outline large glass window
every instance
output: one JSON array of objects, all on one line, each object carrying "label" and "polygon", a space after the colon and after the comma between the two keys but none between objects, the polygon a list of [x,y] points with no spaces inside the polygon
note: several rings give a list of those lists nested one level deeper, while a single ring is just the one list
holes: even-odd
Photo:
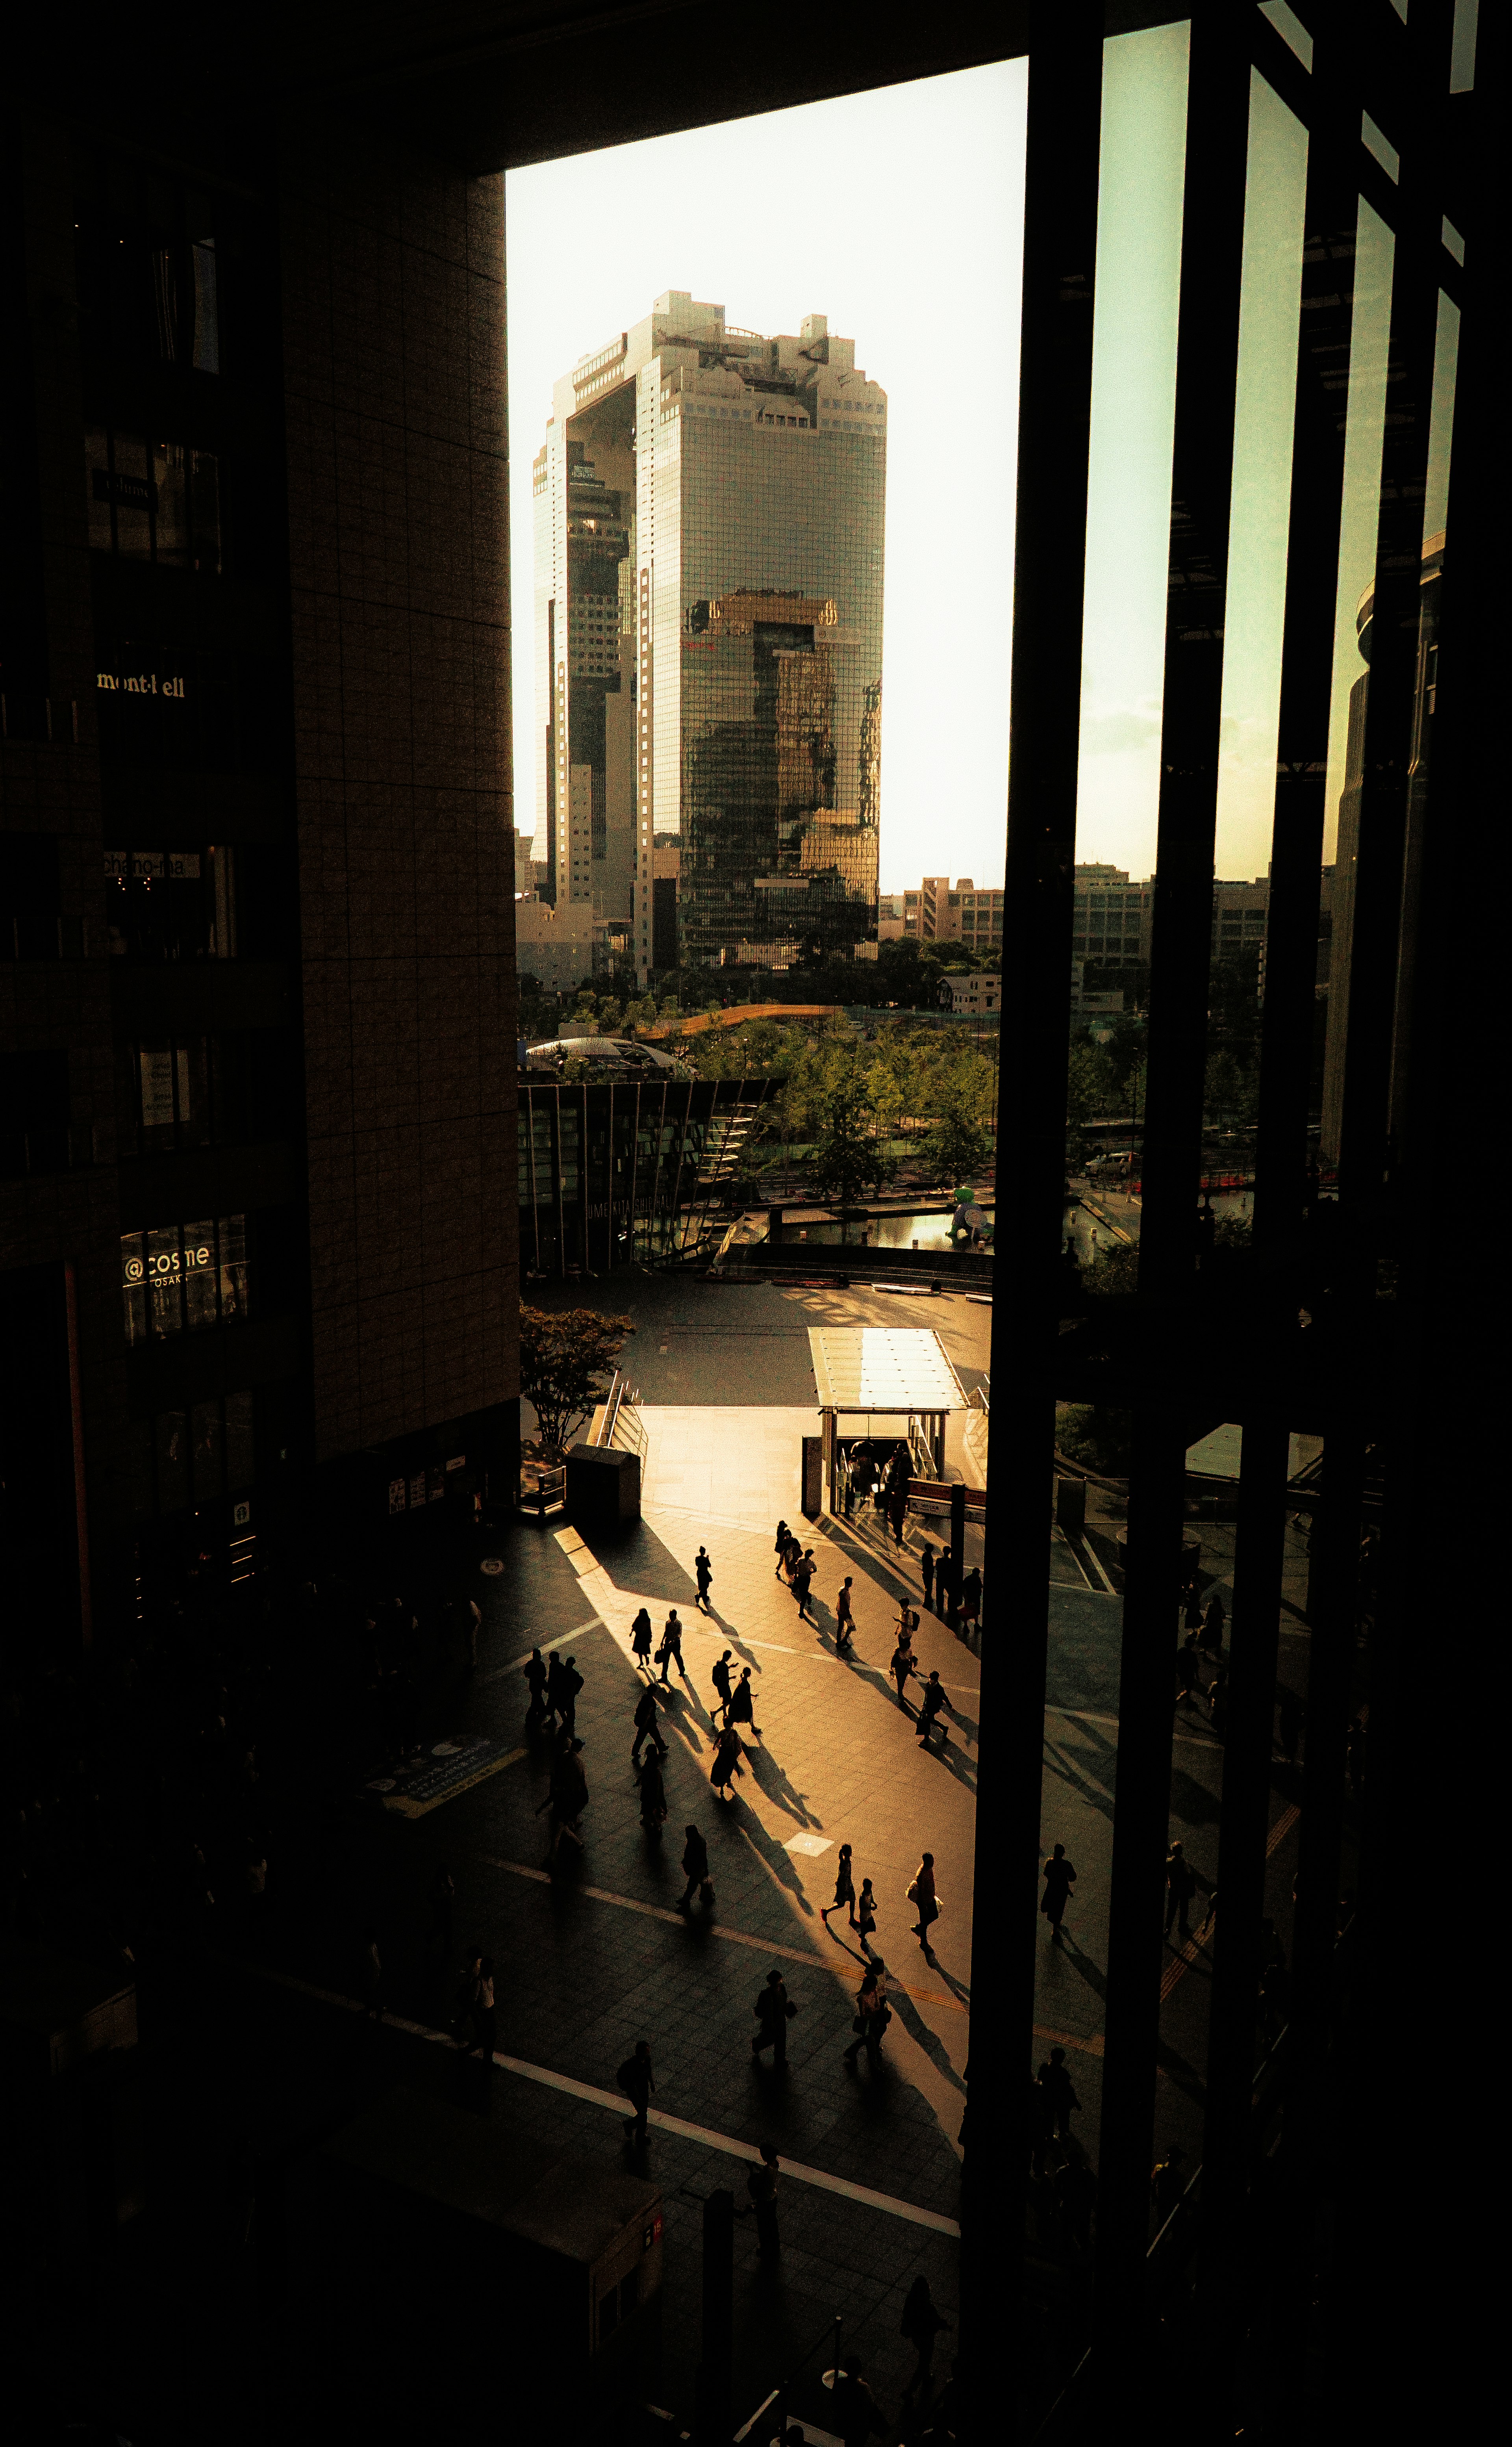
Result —
[{"label": "large glass window", "polygon": [[92,548],[165,566],[218,573],[220,566],[219,469],[217,455],[178,443],[147,440],[98,428],[86,433],[85,445],[89,542]]},{"label": "large glass window", "polygon": [[254,1392],[247,1390],[202,1401],[186,1410],[168,1411],[134,1422],[131,1437],[132,1508],[137,1517],[165,1516],[200,1509],[253,1486],[255,1474],[255,1408]]},{"label": "large glass window", "polygon": [[125,1338],[131,1345],[234,1321],[247,1314],[248,1280],[245,1216],[236,1215],[165,1225],[123,1236],[122,1256]]},{"label": "large glass window", "polygon": [[237,949],[237,852],[224,844],[199,849],[107,848],[104,854],[111,955],[151,961],[235,957]]}]

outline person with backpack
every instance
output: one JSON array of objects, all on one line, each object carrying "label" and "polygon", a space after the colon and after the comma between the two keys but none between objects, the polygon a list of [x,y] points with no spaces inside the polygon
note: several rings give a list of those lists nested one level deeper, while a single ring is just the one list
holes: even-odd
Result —
[{"label": "person with backpack", "polygon": [[714,1889],[710,1879],[708,1845],[696,1825],[690,1822],[685,1829],[685,1847],[681,1863],[687,1882],[684,1893],[676,1907],[681,1910],[690,1910],[695,1889],[707,1906],[714,1902]]},{"label": "person with backpack", "polygon": [[732,1650],[727,1647],[712,1668],[711,1677],[720,1711],[728,1720],[731,1696],[731,1665]]},{"label": "person with backpack", "polygon": [[[926,1748],[934,1735],[942,1711],[947,1703],[947,1696],[936,1670],[932,1670],[924,1686],[917,1719],[920,1749]],[[945,1730],[940,1727],[942,1751],[948,1739]]]},{"label": "person with backpack", "polygon": [[924,1851],[915,1878],[907,1890],[907,1900],[915,1905],[917,1915],[914,1929],[926,1955],[930,1954],[929,1930],[939,1916],[940,1905],[936,1884],[933,1852]]},{"label": "person with backpack", "polygon": [[649,2041],[641,2039],[636,2042],[634,2053],[620,2065],[616,2077],[617,2086],[631,2099],[634,2113],[625,2122],[625,2130],[633,2144],[644,2146],[648,2137],[649,2097],[655,2090]]}]

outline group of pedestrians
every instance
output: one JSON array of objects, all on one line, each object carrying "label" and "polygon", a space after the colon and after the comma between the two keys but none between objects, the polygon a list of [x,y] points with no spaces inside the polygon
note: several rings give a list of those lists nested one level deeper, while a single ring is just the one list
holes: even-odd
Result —
[{"label": "group of pedestrians", "polygon": [[805,1547],[784,1520],[779,1520],[774,1542],[777,1564],[773,1577],[785,1580],[795,1598],[800,1619],[817,1624],[817,1619],[811,1611],[810,1601],[817,1566],[814,1547]]},{"label": "group of pedestrians", "polygon": [[538,1645],[521,1670],[530,1696],[524,1723],[527,1731],[548,1727],[559,1736],[575,1736],[576,1699],[585,1683],[574,1658],[554,1647],[547,1657]]},{"label": "group of pedestrians", "polygon": [[958,1638],[969,1639],[978,1626],[982,1603],[982,1573],[977,1565],[962,1571],[962,1558],[949,1546],[937,1551],[932,1540],[925,1538],[918,1556],[924,1608],[935,1611],[954,1627]]}]

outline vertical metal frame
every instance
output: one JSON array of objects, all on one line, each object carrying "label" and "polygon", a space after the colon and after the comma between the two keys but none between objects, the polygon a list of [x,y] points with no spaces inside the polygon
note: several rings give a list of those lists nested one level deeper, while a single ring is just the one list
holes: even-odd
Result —
[{"label": "vertical metal frame", "polygon": [[[1030,2043],[1037,1963],[1037,1877],[1049,1613],[1045,1550],[1046,1482],[1052,1468],[1068,1048],[1067,1027],[1081,697],[1080,655],[1066,643],[1082,638],[1103,59],[1103,9],[1092,0],[1045,0],[1033,18],[1029,67],[1014,600],[1033,611],[1014,623],[1010,694],[1011,743],[999,1058],[999,1145],[1014,1147],[1019,1190],[1000,1210],[996,1253],[1015,1299],[993,1309],[992,1377],[1011,1393],[996,1409],[981,1654],[983,1746],[977,1787],[973,1991],[986,2011],[1005,2010],[1014,2047]],[[963,2377],[982,2406],[1003,2407],[999,2377],[1004,2306],[1021,2300],[1025,2238],[1018,2191],[1029,2153],[1028,2096],[1011,2066],[1004,2078],[993,2066],[974,2087],[962,2207],[961,2329]],[[1012,1899],[1008,1950],[987,1899],[1007,1878]],[[1008,2168],[1009,2214],[1003,2215],[1002,2171]]]}]

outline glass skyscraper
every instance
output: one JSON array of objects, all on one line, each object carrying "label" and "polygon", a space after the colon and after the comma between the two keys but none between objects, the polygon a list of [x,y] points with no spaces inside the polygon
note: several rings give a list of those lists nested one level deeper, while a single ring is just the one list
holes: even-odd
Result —
[{"label": "glass skyscraper", "polygon": [[726,325],[724,308],[671,292],[643,323],[592,354],[555,387],[553,418],[536,465],[538,784],[557,899],[587,900],[626,941],[642,982],[650,969],[655,840],[679,841],[678,957],[681,963],[785,966],[808,953],[868,957],[876,951],[886,426],[886,395],[856,367],[854,342],[830,336],[823,315],[806,317],[798,336],[766,337]]}]

